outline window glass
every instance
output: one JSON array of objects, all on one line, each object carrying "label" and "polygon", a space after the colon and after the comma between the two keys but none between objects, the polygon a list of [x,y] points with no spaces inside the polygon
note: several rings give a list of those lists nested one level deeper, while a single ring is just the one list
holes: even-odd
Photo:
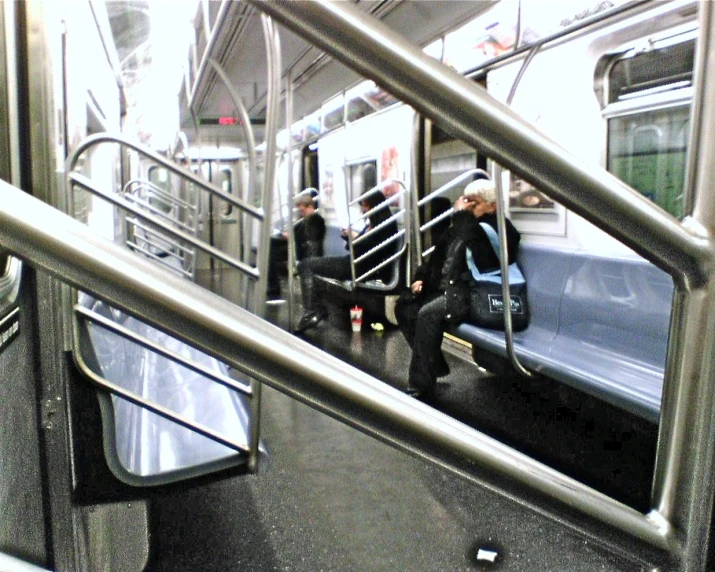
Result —
[{"label": "window glass", "polygon": [[614,63],[609,79],[609,87],[608,102],[612,103],[624,99],[643,96],[686,87],[692,85],[692,75],[695,47],[695,41],[689,41],[661,48],[639,53],[631,57],[624,58]]},{"label": "window glass", "polygon": [[166,168],[153,166],[149,170],[149,179],[152,184],[156,186],[160,190],[150,190],[148,198],[149,204],[165,213],[169,213],[172,209],[172,205],[170,198],[172,195],[172,188],[169,171]]},{"label": "window glass", "polygon": [[[231,171],[231,169],[219,169],[217,183],[226,194],[233,194]],[[223,202],[221,211],[223,216],[229,216],[233,211],[233,205],[227,202]]]},{"label": "window glass", "polygon": [[608,149],[608,170],[674,216],[681,217],[683,213],[683,191],[687,145],[689,134],[689,106],[685,106],[643,112],[615,118],[609,120]]},{"label": "window glass", "polygon": [[323,123],[323,133],[341,125],[344,121],[344,116],[345,102],[344,97],[340,95],[324,105],[322,109]]},{"label": "window glass", "polygon": [[377,162],[372,160],[357,164],[350,165],[348,170],[350,195],[352,201],[377,185]]},{"label": "window glass", "polygon": [[387,92],[377,86],[371,81],[366,81],[359,84],[346,92],[347,108],[347,121],[354,121],[387,107],[397,102],[397,99]]},{"label": "window glass", "polygon": [[608,170],[675,217],[683,217],[683,192],[687,147],[689,136],[690,103],[695,44],[694,32],[690,31],[673,36],[647,42],[648,49],[634,49],[612,65],[608,79],[608,105],[604,111],[608,118],[608,143],[607,166]]}]

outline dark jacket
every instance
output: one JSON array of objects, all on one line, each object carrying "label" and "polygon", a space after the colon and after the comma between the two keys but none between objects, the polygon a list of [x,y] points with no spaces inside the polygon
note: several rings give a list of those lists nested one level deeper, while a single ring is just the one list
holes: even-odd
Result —
[{"label": "dark jacket", "polygon": [[326,232],[326,225],[323,217],[319,214],[314,212],[296,222],[294,226],[294,234],[296,249],[296,255],[298,260],[311,257],[323,256],[324,252],[324,240]]},{"label": "dark jacket", "polygon": [[[462,322],[467,317],[469,310],[469,286],[472,279],[466,260],[466,248],[471,249],[473,261],[481,273],[500,269],[500,265],[489,238],[480,223],[485,222],[497,230],[496,214],[486,214],[478,219],[469,211],[456,211],[453,216],[451,225],[440,238],[429,258],[416,270],[413,282],[419,280],[423,282],[420,300],[424,303],[444,293],[447,298],[447,320],[454,323]],[[506,227],[509,262],[515,262],[521,235],[507,218]]]}]

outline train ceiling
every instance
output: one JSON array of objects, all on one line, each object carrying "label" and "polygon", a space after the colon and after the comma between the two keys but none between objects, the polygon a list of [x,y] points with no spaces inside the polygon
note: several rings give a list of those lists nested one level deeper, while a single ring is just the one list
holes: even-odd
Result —
[{"label": "train ceiling", "polygon": [[[259,12],[243,2],[232,2],[211,55],[224,69],[247,109],[255,128],[258,141],[262,138],[261,125],[265,118],[266,94],[266,67],[265,46]],[[282,58],[283,78],[290,72],[294,83],[294,118],[298,119],[311,113],[332,96],[360,80],[360,76],[283,27],[279,27]],[[355,0],[355,5],[364,11],[372,13],[393,29],[417,45],[425,46],[446,32],[470,20],[493,5],[493,0],[476,1],[450,0],[415,1],[397,0]],[[187,106],[187,95],[194,91],[192,98],[197,119],[209,122],[221,117],[237,117],[228,89],[209,66],[198,87],[183,90],[181,124],[190,139],[196,138],[193,134],[195,125]],[[202,135],[223,142],[242,139],[242,131],[234,125],[202,126]],[[196,22],[198,46],[206,45],[200,9]],[[209,5],[214,20],[220,3],[212,1]]]}]

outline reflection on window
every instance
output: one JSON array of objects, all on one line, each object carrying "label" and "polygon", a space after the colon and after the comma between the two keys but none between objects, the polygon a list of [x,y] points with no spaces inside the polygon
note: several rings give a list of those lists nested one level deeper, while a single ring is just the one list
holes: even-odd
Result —
[{"label": "reflection on window", "polygon": [[689,106],[681,106],[673,108],[644,112],[611,119],[609,123],[608,144],[608,170],[675,217],[681,217],[683,213],[683,191],[689,123]]},{"label": "reflection on window", "polygon": [[328,131],[344,123],[345,100],[342,94],[323,105],[322,110],[323,123],[322,130],[324,132]]},{"label": "reflection on window", "polygon": [[[228,169],[220,169],[218,175],[218,183],[221,188],[225,193],[229,194],[233,194],[231,171]],[[233,205],[227,202],[224,202],[220,213],[224,216],[229,216],[233,211]]]},{"label": "reflection on window", "polygon": [[170,173],[166,168],[154,166],[149,169],[149,181],[158,188],[150,191],[149,196],[149,204],[165,213],[169,213],[172,209],[172,203],[170,199],[172,195],[172,187],[170,179]]},{"label": "reflection on window", "polygon": [[377,162],[373,160],[362,163],[351,165],[349,168],[349,187],[352,201],[377,185]]},{"label": "reflection on window", "polygon": [[678,219],[683,216],[683,192],[689,125],[692,73],[694,58],[694,43],[693,32],[686,32],[656,41],[649,41],[652,50],[632,50],[612,65],[608,80],[608,105],[604,111],[609,116],[607,166],[608,170]]}]

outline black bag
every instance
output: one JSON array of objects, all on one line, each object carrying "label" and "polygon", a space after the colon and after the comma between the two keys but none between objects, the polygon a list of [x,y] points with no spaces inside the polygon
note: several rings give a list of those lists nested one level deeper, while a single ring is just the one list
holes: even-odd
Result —
[{"label": "black bag", "polygon": [[[480,273],[473,262],[471,250],[466,249],[467,264],[472,274],[473,279],[470,285],[470,322],[478,326],[491,329],[504,330],[504,305],[501,270],[485,273]],[[516,262],[508,266],[509,287],[511,307],[512,328],[515,332],[523,330],[529,325],[529,312],[525,279]],[[493,228],[485,223],[481,223],[499,259],[498,238]]]},{"label": "black bag", "polygon": [[[501,282],[479,281],[474,280],[470,285],[470,302],[469,307],[470,311],[469,322],[481,327],[498,330],[504,330],[504,303]],[[515,332],[523,330],[528,326],[529,316],[526,292],[526,284],[514,285],[510,284],[511,313],[512,321],[512,328]]]}]

